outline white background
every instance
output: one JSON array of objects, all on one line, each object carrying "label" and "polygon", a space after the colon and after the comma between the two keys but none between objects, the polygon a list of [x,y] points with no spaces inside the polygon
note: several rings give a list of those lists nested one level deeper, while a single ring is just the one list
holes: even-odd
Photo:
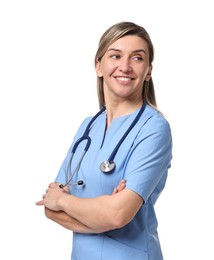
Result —
[{"label": "white background", "polygon": [[165,260],[189,260],[214,259],[213,240],[214,224],[213,201],[214,195],[213,186],[213,111],[213,66],[214,54],[213,23],[214,25],[212,2],[207,0],[164,1],[124,0],[93,1],[19,0],[1,0],[0,5],[0,174],[0,236],[1,240],[0,259],[4,260],[15,259],[30,260],[61,259],[65,260],[70,258],[72,233],[44,217],[43,208],[34,205],[40,199],[47,186],[55,177],[79,124],[86,116],[94,114],[98,109],[96,90],[96,79],[93,61],[100,36],[111,25],[120,21],[133,21],[145,27],[151,36],[156,50],[153,75],[159,109],[165,113],[171,125],[174,143],[173,161],[166,187],[159,200],[156,207],[159,224],[159,233]]}]

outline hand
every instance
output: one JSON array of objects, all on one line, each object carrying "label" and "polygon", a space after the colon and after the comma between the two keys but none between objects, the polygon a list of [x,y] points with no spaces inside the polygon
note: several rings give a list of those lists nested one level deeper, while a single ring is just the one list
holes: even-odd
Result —
[{"label": "hand", "polygon": [[121,191],[125,188],[126,184],[126,180],[124,179],[122,179],[118,185],[119,186],[115,187],[112,193],[112,195],[117,193]]},{"label": "hand", "polygon": [[69,194],[69,190],[67,186],[63,188],[61,188],[59,187],[59,183],[53,182],[55,183],[50,183],[46,192],[43,196],[43,199],[37,202],[36,201],[36,205],[41,206],[45,206],[45,207],[55,211],[59,211],[60,209],[58,206],[58,200],[64,196],[68,195]]}]

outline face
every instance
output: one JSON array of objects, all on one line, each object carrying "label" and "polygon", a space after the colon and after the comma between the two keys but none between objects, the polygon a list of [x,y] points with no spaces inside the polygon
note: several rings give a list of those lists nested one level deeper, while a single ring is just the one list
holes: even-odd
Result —
[{"label": "face", "polygon": [[109,47],[105,54],[100,61],[97,62],[96,68],[97,76],[99,77],[103,77],[104,86],[104,93],[105,97],[109,98],[130,99],[137,100],[142,99],[142,89],[144,81],[149,81],[151,75],[152,67],[149,63],[149,53],[146,41],[139,37],[133,35],[125,36],[119,39],[111,45]]}]

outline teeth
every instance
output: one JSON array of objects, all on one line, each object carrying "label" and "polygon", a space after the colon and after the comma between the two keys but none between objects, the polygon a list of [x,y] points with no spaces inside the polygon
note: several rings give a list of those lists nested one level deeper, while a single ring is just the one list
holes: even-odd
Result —
[{"label": "teeth", "polygon": [[122,77],[116,77],[120,80],[125,81],[130,81],[131,79],[132,78]]}]

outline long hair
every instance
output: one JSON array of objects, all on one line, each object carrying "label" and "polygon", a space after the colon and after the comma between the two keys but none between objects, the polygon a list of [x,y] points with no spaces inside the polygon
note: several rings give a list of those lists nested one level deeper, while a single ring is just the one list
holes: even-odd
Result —
[{"label": "long hair", "polygon": [[[101,36],[98,47],[95,57],[95,68],[96,66],[97,61],[101,61],[102,58],[108,49],[111,44],[112,44],[119,39],[124,36],[131,35],[135,35],[139,37],[140,37],[147,42],[149,53],[149,62],[151,66],[154,58],[154,48],[152,42],[148,33],[144,28],[134,23],[130,22],[121,22],[115,24],[105,31],[103,35]],[[142,97],[145,102],[150,105],[156,109],[157,109],[157,107],[154,87],[153,82],[151,77],[149,81],[144,81],[142,93]],[[97,91],[99,103],[99,107],[102,108],[101,107],[105,106],[104,94],[103,89],[103,77],[98,77],[97,75]]]}]

